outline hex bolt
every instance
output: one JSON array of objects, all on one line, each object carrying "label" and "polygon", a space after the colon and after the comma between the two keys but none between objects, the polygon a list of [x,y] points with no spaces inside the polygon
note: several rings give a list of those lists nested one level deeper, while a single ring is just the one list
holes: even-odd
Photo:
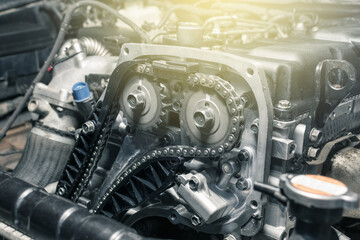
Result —
[{"label": "hex bolt", "polygon": [[321,139],[322,135],[322,131],[315,128],[311,129],[309,136],[309,140],[312,142],[316,142]]},{"label": "hex bolt", "polygon": [[236,187],[240,190],[243,191],[248,190],[250,185],[248,180],[246,178],[242,177],[240,177],[236,183]]},{"label": "hex bolt", "polygon": [[94,133],[96,128],[96,127],[93,121],[89,121],[85,122],[82,126],[82,130],[84,134]]},{"label": "hex bolt", "polygon": [[314,159],[318,157],[320,153],[320,149],[319,148],[309,147],[307,154],[308,157],[312,159]]},{"label": "hex bolt", "polygon": [[196,191],[197,191],[197,190],[199,186],[199,182],[198,178],[194,177],[190,177],[192,178],[189,180],[189,186],[191,190]]},{"label": "hex bolt", "polygon": [[251,159],[251,155],[249,151],[246,149],[242,149],[238,154],[238,159],[241,161],[249,161]]},{"label": "hex bolt", "polygon": [[201,220],[199,216],[195,215],[194,214],[191,218],[191,222],[193,226],[197,226],[201,224]]},{"label": "hex bolt", "polygon": [[143,92],[144,91],[138,90],[133,91],[135,92],[129,93],[129,94],[127,98],[128,106],[134,111],[140,111],[144,109],[145,105],[145,96]]},{"label": "hex bolt", "polygon": [[195,111],[195,112],[193,116],[194,121],[197,128],[204,131],[209,131],[213,127],[215,120],[214,116],[213,111],[210,107],[202,107]]},{"label": "hex bolt", "polygon": [[288,100],[279,100],[278,105],[279,108],[284,109],[290,109],[291,107],[291,102]]}]

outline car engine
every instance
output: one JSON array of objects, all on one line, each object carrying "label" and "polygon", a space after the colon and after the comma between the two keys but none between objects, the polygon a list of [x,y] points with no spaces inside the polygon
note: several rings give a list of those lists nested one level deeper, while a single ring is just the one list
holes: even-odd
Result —
[{"label": "car engine", "polygon": [[[30,88],[23,99],[28,108],[21,113],[30,116],[32,124],[22,156],[12,175],[71,201],[95,214],[111,218],[134,229],[142,236],[166,239],[288,239],[297,220],[288,205],[269,193],[264,185],[279,188],[282,174],[308,174],[328,176],[344,182],[352,191],[360,194],[360,34],[360,3],[352,1],[160,1],[153,0],[115,1],[92,1],[30,1],[0,13],[5,23],[28,15],[21,12],[36,9],[47,9],[48,16],[58,19],[49,28],[48,43],[33,51],[55,55],[45,62],[43,74],[38,81],[28,82],[25,89]],[[344,233],[356,239],[359,235],[360,209],[344,210],[342,223],[335,226],[339,239],[349,239]],[[9,82],[9,58],[20,59],[30,67],[34,63],[18,56],[29,49],[8,53],[0,59],[4,77],[3,82]],[[10,84],[1,85],[2,92],[7,92]],[[60,30],[57,39],[51,32]],[[16,108],[16,103],[6,117]],[[353,227],[347,232],[349,223]]]}]

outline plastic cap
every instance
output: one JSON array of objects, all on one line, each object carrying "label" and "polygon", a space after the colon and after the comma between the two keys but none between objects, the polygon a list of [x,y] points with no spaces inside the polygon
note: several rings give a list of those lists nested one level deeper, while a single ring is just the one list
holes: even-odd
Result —
[{"label": "plastic cap", "polygon": [[346,185],[339,181],[328,177],[317,175],[297,175],[289,174],[280,176],[280,187],[287,198],[301,205],[308,207],[312,207],[324,209],[355,208],[358,206],[359,198],[357,194],[348,189]]},{"label": "plastic cap", "polygon": [[90,98],[90,91],[88,86],[87,83],[83,82],[79,82],[75,84],[74,84],[72,88],[72,94],[75,101],[76,102],[81,102],[85,101]]}]

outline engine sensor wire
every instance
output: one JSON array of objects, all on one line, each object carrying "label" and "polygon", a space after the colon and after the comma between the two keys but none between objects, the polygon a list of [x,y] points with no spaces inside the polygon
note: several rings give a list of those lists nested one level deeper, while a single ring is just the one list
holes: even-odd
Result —
[{"label": "engine sensor wire", "polygon": [[150,39],[146,32],[129,19],[118,12],[109,6],[103,3],[96,1],[81,1],[72,5],[67,9],[63,20],[57,37],[53,47],[48,57],[27,91],[25,94],[23,99],[12,114],[3,127],[0,132],[0,141],[5,137],[6,133],[12,125],[25,106],[32,94],[36,83],[40,82],[61,46],[65,38],[66,32],[69,26],[70,21],[75,11],[79,8],[83,6],[92,6],[103,9],[107,11],[119,19],[133,29],[141,38],[143,42],[147,43],[151,43]]},{"label": "engine sensor wire", "polygon": [[281,192],[279,188],[271,185],[256,181],[255,183],[254,181],[254,190],[261,192],[275,198],[276,199],[281,203],[285,205],[286,205],[287,199]]}]

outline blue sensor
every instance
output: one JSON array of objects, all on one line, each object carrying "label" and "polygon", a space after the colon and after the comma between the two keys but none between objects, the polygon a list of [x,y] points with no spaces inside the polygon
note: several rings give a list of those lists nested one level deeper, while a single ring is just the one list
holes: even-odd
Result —
[{"label": "blue sensor", "polygon": [[90,97],[90,91],[88,86],[87,83],[83,82],[79,82],[75,84],[74,84],[72,88],[72,94],[75,101],[76,102],[83,102],[89,99]]}]

